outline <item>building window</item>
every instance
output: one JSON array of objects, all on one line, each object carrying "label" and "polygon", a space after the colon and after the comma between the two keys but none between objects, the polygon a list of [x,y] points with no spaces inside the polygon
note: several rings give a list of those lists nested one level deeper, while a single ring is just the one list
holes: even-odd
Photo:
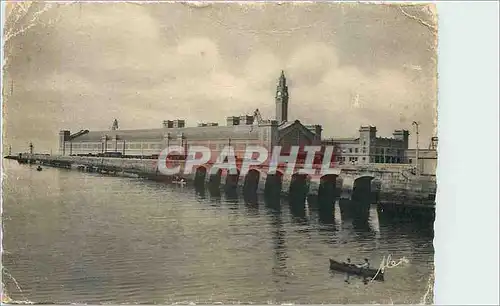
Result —
[{"label": "building window", "polygon": [[366,141],[363,141],[363,145],[366,145]]},{"label": "building window", "polygon": [[409,159],[409,163],[411,164],[412,163],[412,159]]},{"label": "building window", "polygon": [[358,148],[355,148],[355,153],[358,153]]},{"label": "building window", "polygon": [[352,153],[353,151],[353,149],[351,147],[349,150],[349,153]]},{"label": "building window", "polygon": [[367,159],[364,157],[362,157],[362,160],[365,161]]},{"label": "building window", "polygon": [[363,147],[363,153],[366,153],[366,147]]}]

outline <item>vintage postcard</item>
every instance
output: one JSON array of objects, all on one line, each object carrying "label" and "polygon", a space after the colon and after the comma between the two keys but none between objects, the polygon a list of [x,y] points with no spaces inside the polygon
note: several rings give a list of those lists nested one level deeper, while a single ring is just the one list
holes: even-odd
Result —
[{"label": "vintage postcard", "polygon": [[279,3],[273,2],[217,3],[206,2],[134,3],[54,2],[7,2],[5,12],[2,105],[3,116],[2,203],[2,301],[6,303],[172,304],[176,303],[331,304],[367,304],[432,303],[434,291],[434,235],[437,147],[437,12],[432,4]]}]

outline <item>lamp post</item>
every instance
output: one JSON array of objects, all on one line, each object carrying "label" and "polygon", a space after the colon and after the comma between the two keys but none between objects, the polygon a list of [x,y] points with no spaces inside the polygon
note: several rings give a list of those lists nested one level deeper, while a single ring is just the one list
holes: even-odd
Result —
[{"label": "lamp post", "polygon": [[413,120],[412,125],[415,126],[416,134],[416,171],[416,175],[419,175],[420,171],[419,162],[419,123]]}]

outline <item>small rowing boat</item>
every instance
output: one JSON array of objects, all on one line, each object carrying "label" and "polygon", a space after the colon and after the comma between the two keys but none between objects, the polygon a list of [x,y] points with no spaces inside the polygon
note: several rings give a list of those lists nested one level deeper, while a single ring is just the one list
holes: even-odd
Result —
[{"label": "small rowing boat", "polygon": [[179,179],[177,179],[172,181],[172,183],[179,185],[182,187],[184,187],[187,183],[187,181],[183,178]]},{"label": "small rowing boat", "polygon": [[384,281],[384,272],[378,269],[373,269],[359,268],[353,264],[349,264],[342,262],[338,262],[332,259],[329,259],[330,263],[330,269],[354,275],[357,275],[380,281]]}]

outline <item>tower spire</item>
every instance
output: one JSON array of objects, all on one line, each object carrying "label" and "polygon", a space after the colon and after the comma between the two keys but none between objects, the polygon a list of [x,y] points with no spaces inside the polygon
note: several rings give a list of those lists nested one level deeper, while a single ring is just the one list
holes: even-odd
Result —
[{"label": "tower spire", "polygon": [[118,124],[118,120],[116,119],[114,119],[111,129],[112,130],[118,130],[119,126]]},{"label": "tower spire", "polygon": [[286,77],[284,71],[285,70],[281,70],[281,74],[279,80],[279,85],[282,86],[286,86]]},{"label": "tower spire", "polygon": [[277,87],[275,100],[276,102],[276,120],[280,123],[288,121],[288,87],[286,84],[286,79],[285,75],[284,70],[281,70],[281,74],[279,78],[278,86]]}]

